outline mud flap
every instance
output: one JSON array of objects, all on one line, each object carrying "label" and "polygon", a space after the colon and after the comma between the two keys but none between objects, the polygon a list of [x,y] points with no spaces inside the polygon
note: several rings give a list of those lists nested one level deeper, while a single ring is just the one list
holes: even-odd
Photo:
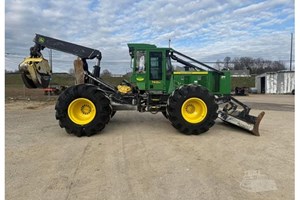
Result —
[{"label": "mud flap", "polygon": [[37,58],[33,58],[29,57],[25,58],[23,62],[19,64],[19,71],[21,72],[21,76],[24,84],[27,88],[47,88],[49,85],[51,78],[51,74],[52,72],[47,60],[41,57]]},{"label": "mud flap", "polygon": [[[223,109],[218,111],[218,117],[222,120],[228,123],[236,126],[246,130],[250,132],[254,135],[256,136],[260,136],[259,130],[259,126],[261,121],[265,114],[265,112],[261,112],[257,117],[255,116],[250,115],[249,113],[251,109],[247,106],[236,99],[232,97],[227,97],[225,98],[219,98],[219,104],[226,103],[227,103],[224,107]],[[239,105],[242,107],[242,111],[237,109]]]}]

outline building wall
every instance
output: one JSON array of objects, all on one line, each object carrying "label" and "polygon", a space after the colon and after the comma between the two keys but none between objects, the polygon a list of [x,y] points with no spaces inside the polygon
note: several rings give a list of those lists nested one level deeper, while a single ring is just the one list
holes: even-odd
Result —
[{"label": "building wall", "polygon": [[267,73],[266,80],[266,86],[265,93],[270,94],[276,94],[277,92],[277,82],[278,74],[276,73]]},{"label": "building wall", "polygon": [[275,73],[266,73],[256,76],[255,81],[255,86],[256,88],[258,93],[264,93],[262,90],[264,83],[263,85],[263,80],[265,80],[265,85],[264,90],[266,94],[282,94],[291,93],[292,90],[295,89],[295,73],[293,72],[279,72]]},{"label": "building wall", "polygon": [[286,72],[284,73],[278,73],[277,84],[277,93],[282,94],[287,93],[291,93],[292,90],[295,89],[295,76],[294,72]]},{"label": "building wall", "polygon": [[260,82],[262,75],[259,75],[255,77],[255,88],[257,89],[257,93],[262,93],[261,88],[261,80]]}]

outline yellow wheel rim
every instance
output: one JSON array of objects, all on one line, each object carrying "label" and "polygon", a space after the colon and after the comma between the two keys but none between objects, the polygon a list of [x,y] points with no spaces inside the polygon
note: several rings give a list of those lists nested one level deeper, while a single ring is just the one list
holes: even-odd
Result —
[{"label": "yellow wheel rim", "polygon": [[181,112],[183,117],[187,122],[192,123],[198,123],[204,120],[207,114],[207,108],[206,103],[202,100],[198,98],[188,98],[183,104],[181,108]]},{"label": "yellow wheel rim", "polygon": [[72,122],[73,122],[79,125],[84,125],[89,123],[95,118],[96,112],[96,108],[94,104],[89,100],[85,98],[77,98],[70,103],[68,107],[68,115]]}]

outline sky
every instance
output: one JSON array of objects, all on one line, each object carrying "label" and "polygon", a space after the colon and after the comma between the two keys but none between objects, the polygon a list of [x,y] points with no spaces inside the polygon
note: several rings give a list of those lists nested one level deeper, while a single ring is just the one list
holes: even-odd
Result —
[{"label": "sky", "polygon": [[[89,1],[75,0],[71,3],[61,0],[5,0],[5,70],[17,70],[19,64],[29,53],[29,48],[34,45],[33,40],[36,33],[56,38],[100,50],[103,57],[101,64],[102,69],[107,69],[115,74],[122,74],[130,71],[130,60],[127,43],[148,43],[163,47],[167,47],[171,38],[171,47],[202,62],[213,62],[219,60],[223,61],[226,56],[233,58],[244,56],[272,60],[283,60],[289,62],[290,57],[291,33],[294,33],[295,20],[294,16],[295,12],[294,0],[267,0],[263,1],[255,0],[219,0],[215,1],[207,0],[197,0],[193,1],[187,0],[142,0],[138,1],[132,0],[93,0]],[[74,55],[53,51],[53,72],[68,72],[73,66]],[[45,58],[49,58],[49,50],[45,49],[43,53]],[[96,61],[89,62],[91,71]]]},{"label": "sky", "polygon": [[[137,1],[123,0],[95,0],[89,1],[75,0],[71,1],[55,0],[7,0],[0,2],[0,21],[4,28],[0,33],[0,53],[6,59],[0,59],[0,66],[8,70],[17,70],[18,65],[29,53],[29,48],[34,45],[32,41],[36,32],[41,34],[101,50],[103,57],[101,67],[118,74],[130,71],[127,43],[138,42],[155,44],[159,46],[168,46],[168,41],[171,37],[171,47],[201,61],[211,61],[222,60],[227,56],[232,58],[237,57],[248,56],[273,60],[288,60],[290,55],[290,34],[295,32],[295,8],[293,0],[267,0],[263,1],[253,0],[221,0],[213,1],[209,0],[191,1],[184,0],[178,1],[158,0],[154,1],[146,0]],[[72,65],[75,56],[53,51],[53,72],[68,72]],[[299,166],[299,145],[295,145],[296,157],[296,166]],[[296,188],[299,187],[299,173],[296,169]],[[0,173],[0,184],[5,184],[4,173]],[[4,159],[0,164],[1,172],[4,172]],[[296,118],[299,117],[299,106],[296,106]],[[4,73],[0,73],[0,79],[4,82]],[[2,132],[5,132],[4,120],[2,120]],[[299,144],[299,137],[295,134],[296,144]],[[5,194],[4,187],[0,187],[0,193]],[[0,140],[0,146],[4,147],[4,139]],[[0,148],[0,154],[4,156],[4,148]],[[48,57],[49,52],[45,49],[44,56]],[[299,190],[295,190],[297,200],[299,195]],[[0,103],[4,109],[4,97]],[[4,112],[1,112],[1,119],[4,119]],[[5,84],[0,84],[2,92]],[[297,122],[295,130],[299,130]],[[297,93],[294,100],[297,102]]]}]

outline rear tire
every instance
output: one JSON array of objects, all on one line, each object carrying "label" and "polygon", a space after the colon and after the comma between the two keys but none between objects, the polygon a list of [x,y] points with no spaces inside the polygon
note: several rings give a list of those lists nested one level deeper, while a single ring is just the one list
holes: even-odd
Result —
[{"label": "rear tire", "polygon": [[116,111],[112,111],[111,116],[111,120],[113,117],[116,113]]},{"label": "rear tire", "polygon": [[174,127],[181,132],[188,135],[194,134],[194,136],[207,131],[215,124],[215,120],[217,117],[217,112],[218,106],[215,102],[214,96],[204,87],[198,85],[194,85],[190,85],[182,86],[174,91],[170,96],[167,103],[167,111],[168,117],[173,126]]},{"label": "rear tire", "polygon": [[87,136],[91,136],[104,129],[105,125],[109,122],[112,110],[110,105],[110,101],[95,85],[81,84],[83,85],[78,85],[67,88],[59,97],[56,104],[55,108],[56,112],[56,119],[59,120],[60,127],[65,128],[67,133],[75,135],[79,137],[86,135]]}]

